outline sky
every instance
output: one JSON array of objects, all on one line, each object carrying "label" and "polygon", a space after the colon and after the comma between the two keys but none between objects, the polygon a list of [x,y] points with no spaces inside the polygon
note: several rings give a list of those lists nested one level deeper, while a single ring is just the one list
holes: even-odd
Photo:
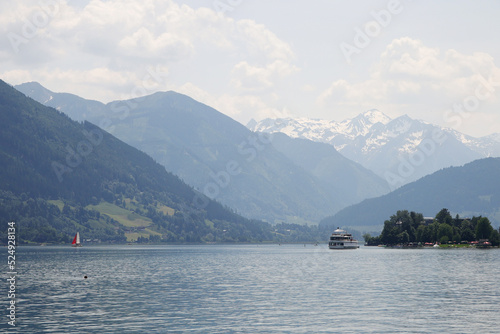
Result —
[{"label": "sky", "polygon": [[446,127],[477,137],[500,132],[500,45],[498,37],[500,30],[500,2],[496,1],[365,0],[353,1],[318,0],[314,1],[270,0],[22,0],[0,2],[0,78],[12,85],[35,81],[55,92],[66,92],[106,103],[170,90],[185,94],[218,110],[244,124],[253,119],[285,117],[301,117],[341,121],[371,109],[377,109],[392,118],[403,115]]}]

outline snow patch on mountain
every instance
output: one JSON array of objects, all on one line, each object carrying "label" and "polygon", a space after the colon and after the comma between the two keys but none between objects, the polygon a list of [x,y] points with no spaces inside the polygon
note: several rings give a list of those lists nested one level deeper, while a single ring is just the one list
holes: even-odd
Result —
[{"label": "snow patch on mountain", "polygon": [[301,138],[331,144],[341,153],[348,158],[357,162],[381,176],[394,175],[399,179],[400,185],[407,183],[446,167],[461,165],[483,157],[500,157],[500,134],[495,134],[479,138],[469,136],[452,129],[440,127],[423,121],[413,119],[406,115],[392,119],[380,111],[373,109],[365,112],[353,118],[338,122],[318,119],[296,118],[265,119],[259,122],[252,121],[247,126],[251,131],[272,133],[281,132],[293,138]]},{"label": "snow patch on mountain", "polygon": [[380,111],[373,109],[359,115],[352,119],[348,119],[340,122],[323,120],[317,119],[301,118],[294,119],[290,118],[265,119],[259,122],[252,120],[246,125],[250,130],[258,132],[266,132],[270,133],[279,132],[283,133],[293,138],[301,138],[319,142],[331,143],[340,134],[352,140],[359,136],[364,136],[368,134],[373,126],[378,123],[382,124],[386,124],[392,120]]},{"label": "snow patch on mountain", "polygon": [[399,149],[400,152],[405,153],[412,153],[417,151],[417,148],[423,140],[424,132],[422,131],[419,131],[409,134],[406,138],[405,144],[401,147]]}]

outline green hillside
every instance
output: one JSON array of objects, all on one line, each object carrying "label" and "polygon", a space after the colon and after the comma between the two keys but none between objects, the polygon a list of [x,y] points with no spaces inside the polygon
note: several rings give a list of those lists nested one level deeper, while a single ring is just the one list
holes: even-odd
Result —
[{"label": "green hillside", "polygon": [[69,242],[72,236],[79,230],[83,240],[110,242],[123,242],[138,239],[162,242],[249,241],[273,240],[276,234],[269,224],[243,218],[224,206],[201,195],[144,153],[124,143],[89,122],[78,123],[56,110],[42,105],[27,97],[2,81],[0,81],[0,185],[0,236],[4,241],[7,221],[16,221],[20,242]]},{"label": "green hillside", "polygon": [[[333,198],[318,180],[294,164],[265,140],[263,140],[236,121],[212,108],[184,95],[173,92],[159,92],[137,100],[119,101],[108,104],[106,116],[110,121],[113,134],[129,144],[147,153],[161,164],[197,189],[224,204],[236,209],[244,216],[274,222],[287,220],[291,217],[299,217],[312,222],[316,222],[323,217],[340,209]],[[220,174],[228,175],[228,167],[231,163],[237,166],[227,181]],[[111,112],[114,108],[122,112]]]},{"label": "green hillside", "polygon": [[452,167],[441,170],[383,196],[367,200],[342,210],[335,215],[324,219],[319,224],[324,227],[343,226],[381,226],[386,218],[399,210],[406,210],[420,212],[425,216],[431,217],[444,207],[449,209],[453,215],[458,214],[463,217],[481,216],[487,216],[495,227],[500,225],[500,169],[500,158],[487,158],[474,161],[461,167]]},{"label": "green hillside", "polygon": [[[145,152],[190,185],[247,217],[275,222],[283,221],[316,223],[321,219],[365,198],[378,196],[388,191],[387,183],[373,173],[341,156],[334,148],[325,144],[283,138],[282,134],[271,138],[266,135],[253,133],[243,125],[214,109],[187,96],[173,92],[160,92],[136,99],[112,102],[105,105],[70,94],[52,92],[32,81],[15,87],[22,92],[47,105],[57,108],[76,120],[87,120],[104,127],[121,140]],[[216,177],[227,172],[228,164],[236,167],[230,178],[221,179]]]}]

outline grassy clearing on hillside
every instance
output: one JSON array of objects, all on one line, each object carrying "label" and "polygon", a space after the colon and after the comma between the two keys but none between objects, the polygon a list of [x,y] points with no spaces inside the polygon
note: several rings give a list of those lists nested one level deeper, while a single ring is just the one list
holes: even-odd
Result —
[{"label": "grassy clearing on hillside", "polygon": [[59,208],[60,211],[62,211],[64,206],[64,202],[61,200],[47,200],[48,203],[55,205]]},{"label": "grassy clearing on hillside", "polygon": [[[171,216],[175,214],[175,210],[174,209],[160,203],[157,203],[156,207],[159,212],[161,212],[166,215],[170,215]],[[135,199],[125,198],[123,200],[125,203],[125,207],[130,210],[134,210],[138,208],[139,208],[139,204]]]},{"label": "grassy clearing on hillside", "polygon": [[164,205],[162,205],[159,203],[158,202],[157,207],[158,211],[162,212],[163,214],[173,216],[175,214],[175,210],[174,209]]},{"label": "grassy clearing on hillside", "polygon": [[154,231],[147,228],[146,229],[139,231],[127,233],[125,233],[126,239],[127,237],[127,242],[133,242],[137,241],[138,238],[141,237],[149,238],[150,235],[162,235],[159,233]]},{"label": "grassy clearing on hillside", "polygon": [[125,201],[125,206],[127,209],[134,210],[138,208],[139,207],[139,203],[134,199],[127,198],[123,198],[124,203]]},{"label": "grassy clearing on hillside", "polygon": [[91,205],[87,206],[88,209],[92,209],[104,214],[117,221],[121,224],[127,227],[146,227],[151,225],[152,223],[151,219],[140,215],[136,213],[107,202],[102,202],[97,205]]}]

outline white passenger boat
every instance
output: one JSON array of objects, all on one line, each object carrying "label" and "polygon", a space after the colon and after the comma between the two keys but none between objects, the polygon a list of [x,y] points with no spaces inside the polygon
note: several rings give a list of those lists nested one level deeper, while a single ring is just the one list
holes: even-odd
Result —
[{"label": "white passenger boat", "polygon": [[330,237],[329,242],[329,249],[355,249],[359,248],[358,241],[353,238],[352,234],[348,233],[344,230],[343,230],[338,227],[332,234]]}]

